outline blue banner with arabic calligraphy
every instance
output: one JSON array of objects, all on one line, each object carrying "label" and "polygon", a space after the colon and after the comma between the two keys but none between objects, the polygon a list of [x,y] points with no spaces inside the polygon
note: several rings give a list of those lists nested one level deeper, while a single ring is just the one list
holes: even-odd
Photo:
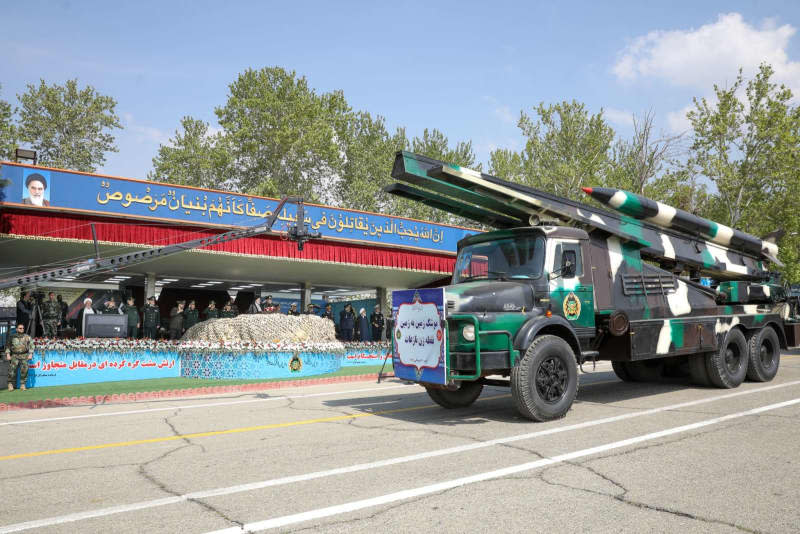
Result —
[{"label": "blue banner with arabic calligraphy", "polygon": [[[143,219],[153,219],[210,226],[233,227],[251,226],[261,222],[277,208],[278,200],[153,182],[109,177],[6,163],[0,165],[0,178],[11,182],[0,190],[0,203],[45,209],[69,210]],[[455,252],[458,240],[476,232],[466,229],[389,216],[315,205],[306,205],[305,221],[311,229],[319,231],[324,238],[355,241],[380,245],[415,247],[439,252]],[[295,219],[295,205],[283,208],[274,227],[278,231],[284,231]]]}]

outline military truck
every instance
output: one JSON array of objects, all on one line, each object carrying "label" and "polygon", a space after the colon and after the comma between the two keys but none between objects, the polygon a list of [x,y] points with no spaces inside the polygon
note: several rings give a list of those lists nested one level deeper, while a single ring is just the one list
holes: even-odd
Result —
[{"label": "military truck", "polygon": [[[562,198],[469,169],[406,152],[396,154],[392,177],[403,182],[386,186],[385,191],[465,217],[493,229],[461,239],[451,283],[443,288],[393,291],[392,357],[396,376],[422,384],[434,402],[448,409],[472,405],[486,384],[510,386],[516,408],[525,417],[539,422],[563,417],[571,407],[578,390],[578,367],[587,361],[609,360],[617,376],[624,381],[652,381],[666,374],[687,374],[697,385],[735,388],[745,380],[770,381],[778,371],[781,349],[800,338],[800,321],[791,315],[785,288],[770,282],[769,265],[779,265],[777,245],[634,194],[615,190],[585,189],[586,193],[614,211]],[[712,288],[700,283],[701,278],[711,278]]]}]

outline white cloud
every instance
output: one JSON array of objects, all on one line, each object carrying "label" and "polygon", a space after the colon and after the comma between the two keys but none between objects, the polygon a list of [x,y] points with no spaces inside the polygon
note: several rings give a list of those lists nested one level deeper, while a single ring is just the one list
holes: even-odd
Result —
[{"label": "white cloud", "polygon": [[706,89],[710,90],[714,83],[724,85],[726,81],[732,81],[741,66],[746,77],[751,77],[763,62],[770,63],[775,70],[775,80],[784,83],[792,89],[795,94],[800,94],[800,62],[790,60],[787,51],[790,40],[796,32],[796,28],[788,24],[777,26],[775,19],[765,19],[758,27],[747,23],[739,13],[720,14],[715,22],[687,30],[657,30],[635,39],[620,53],[612,72],[621,80],[632,81],[643,78],[659,78],[677,86]]},{"label": "white cloud", "polygon": [[633,113],[629,111],[615,108],[603,108],[603,115],[612,123],[623,126],[629,127],[633,127]]},{"label": "white cloud", "polygon": [[501,104],[496,98],[489,96],[484,96],[483,99],[491,105],[493,115],[502,121],[501,122],[509,124],[516,124],[518,118],[509,106]]},{"label": "white cloud", "polygon": [[148,144],[161,144],[165,145],[169,144],[170,135],[158,128],[137,123],[132,113],[123,113],[122,117],[125,123],[125,130],[133,134],[137,142]]},{"label": "white cloud", "polygon": [[687,113],[695,107],[691,106],[686,106],[680,110],[669,112],[667,114],[667,123],[670,131],[677,133],[683,133],[691,130],[691,124],[687,117]]}]

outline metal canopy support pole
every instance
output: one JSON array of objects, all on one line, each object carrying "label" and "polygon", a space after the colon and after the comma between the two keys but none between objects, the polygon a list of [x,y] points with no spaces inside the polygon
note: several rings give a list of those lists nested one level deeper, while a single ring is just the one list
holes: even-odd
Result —
[{"label": "metal canopy support pole", "polygon": [[309,303],[311,303],[311,295],[312,287],[310,282],[303,282],[301,285],[301,306],[300,312],[303,313],[305,312]]},{"label": "metal canopy support pole", "polygon": [[156,273],[146,273],[145,282],[145,299],[155,295],[156,285]]}]

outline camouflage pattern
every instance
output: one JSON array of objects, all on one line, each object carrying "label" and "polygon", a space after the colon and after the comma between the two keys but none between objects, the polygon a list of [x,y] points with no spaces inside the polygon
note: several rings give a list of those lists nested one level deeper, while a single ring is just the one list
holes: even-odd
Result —
[{"label": "camouflage pattern", "polygon": [[674,228],[689,234],[699,234],[708,238],[712,242],[736,250],[740,250],[763,257],[781,266],[777,259],[778,249],[776,244],[690,213],[646,198],[639,195],[618,189],[583,187],[583,191],[592,198],[624,214],[641,220],[645,220],[663,228]]},{"label": "camouflage pattern", "polygon": [[61,320],[62,310],[60,303],[55,300],[46,300],[41,306],[43,329],[43,333],[44,337],[55,337],[57,334],[59,324]]},{"label": "camouflage pattern", "polygon": [[765,261],[775,261],[773,252],[777,253],[777,247],[770,243],[761,253],[732,248],[735,243],[725,246],[673,228],[667,228],[629,216],[610,212],[518,184],[507,182],[487,174],[403,151],[397,154],[392,173],[392,177],[425,189],[395,183],[386,187],[387,192],[416,200],[497,228],[522,227],[540,221],[585,228],[589,231],[598,230],[616,237],[628,244],[639,248],[641,257],[659,263],[666,270],[679,272],[685,268],[719,279],[764,280],[769,276]]},{"label": "camouflage pattern", "polygon": [[9,336],[5,351],[6,357],[10,356],[10,360],[8,363],[8,383],[14,387],[16,384],[16,376],[18,367],[20,371],[20,384],[25,384],[27,378],[29,365],[27,360],[33,355],[34,345],[32,338],[28,335],[23,333],[13,332]]},{"label": "camouflage pattern", "polygon": [[[675,225],[665,228],[666,216],[638,197],[641,210],[627,209],[641,218],[611,213],[480,173],[406,152],[398,152],[392,175],[419,188],[394,183],[385,190],[495,226],[499,230],[470,236],[459,241],[453,284],[446,287],[448,344],[446,352],[452,379],[465,380],[509,370],[539,332],[555,333],[569,342],[578,360],[591,353],[600,359],[631,361],[716,351],[732,328],[742,329],[746,336],[769,325],[778,332],[782,347],[786,346],[783,325],[785,299],[776,286],[767,284],[767,262],[773,261],[778,249],[739,231],[717,227],[717,236],[730,236],[724,244],[709,230],[702,240]],[[485,264],[482,275],[459,280],[459,272],[478,243],[512,242],[540,237],[546,245],[539,265],[527,264],[532,276],[512,276],[503,263],[521,253],[508,245],[496,259],[481,255]],[[477,317],[480,332],[480,366],[476,357],[476,342],[465,339],[462,330]],[[719,291],[679,275],[684,271],[709,274],[719,285]],[[612,314],[623,316],[625,329],[612,336],[609,326]]]}]

